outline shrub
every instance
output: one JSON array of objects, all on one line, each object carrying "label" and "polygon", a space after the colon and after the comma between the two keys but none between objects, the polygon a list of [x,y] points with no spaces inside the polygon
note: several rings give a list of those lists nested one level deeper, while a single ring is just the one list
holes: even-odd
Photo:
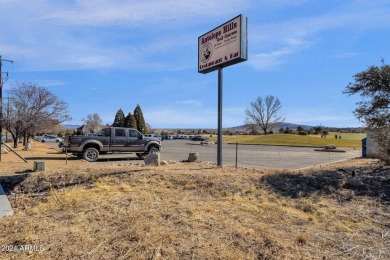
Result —
[{"label": "shrub", "polygon": [[287,127],[285,131],[283,132],[286,134],[292,134],[293,133],[293,129],[292,131],[291,129]]}]

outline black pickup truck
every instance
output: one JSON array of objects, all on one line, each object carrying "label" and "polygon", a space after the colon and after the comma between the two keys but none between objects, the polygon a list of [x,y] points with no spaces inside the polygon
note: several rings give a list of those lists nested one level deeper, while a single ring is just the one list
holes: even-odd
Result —
[{"label": "black pickup truck", "polygon": [[140,158],[141,158],[150,153],[158,153],[161,149],[161,142],[158,138],[146,137],[136,130],[132,128],[114,127],[110,127],[104,129],[94,136],[74,135],[66,137],[64,143],[64,149],[68,152],[72,153],[90,162],[97,161],[100,153],[125,152],[133,152]]}]

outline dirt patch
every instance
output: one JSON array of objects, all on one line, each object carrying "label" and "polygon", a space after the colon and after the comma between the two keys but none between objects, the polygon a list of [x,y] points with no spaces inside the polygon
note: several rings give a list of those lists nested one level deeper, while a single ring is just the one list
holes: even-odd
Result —
[{"label": "dirt patch", "polygon": [[0,176],[11,175],[22,173],[30,171],[34,168],[34,161],[40,161],[44,160],[48,170],[54,169],[59,166],[81,166],[86,164],[83,161],[75,159],[72,155],[68,154],[61,153],[59,148],[54,144],[46,144],[35,141],[31,142],[31,149],[27,151],[24,150],[22,146],[14,149],[20,156],[27,160],[27,162],[25,162],[16,155],[10,151],[7,154],[3,153],[0,164]]}]

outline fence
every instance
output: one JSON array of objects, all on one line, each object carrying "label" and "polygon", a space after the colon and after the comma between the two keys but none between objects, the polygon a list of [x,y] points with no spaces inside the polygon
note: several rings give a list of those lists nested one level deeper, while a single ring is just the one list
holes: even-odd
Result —
[{"label": "fence", "polygon": [[[264,169],[296,169],[344,160],[361,156],[361,151],[358,149],[348,149],[343,152],[327,152],[315,151],[316,148],[310,147],[269,146],[267,145],[250,145],[234,143],[235,144],[223,144],[222,151],[223,165],[229,165],[237,167]],[[163,149],[161,155],[162,159],[167,160],[184,160],[188,159],[188,154],[194,152],[199,152],[199,161],[204,161],[216,163],[217,157],[217,144],[211,144],[201,145],[188,142],[179,144],[176,142],[168,141],[163,143]]]}]

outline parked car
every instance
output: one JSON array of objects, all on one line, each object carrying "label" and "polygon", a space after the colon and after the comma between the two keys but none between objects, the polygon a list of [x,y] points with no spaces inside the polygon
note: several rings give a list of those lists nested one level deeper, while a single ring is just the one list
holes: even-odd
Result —
[{"label": "parked car", "polygon": [[63,141],[63,139],[53,135],[42,135],[44,136],[39,136],[35,137],[35,141],[36,140],[43,143],[48,142],[54,142],[58,143],[62,141]]},{"label": "parked car", "polygon": [[10,136],[5,137],[7,136],[3,136],[2,139],[3,142],[9,142],[13,141],[13,140],[12,136],[8,135]]},{"label": "parked car", "polygon": [[163,140],[161,136],[153,134],[147,134],[143,135],[146,137],[150,137],[159,139],[161,142]]},{"label": "parked car", "polygon": [[190,139],[193,141],[206,141],[206,139],[202,136],[195,136]]}]

